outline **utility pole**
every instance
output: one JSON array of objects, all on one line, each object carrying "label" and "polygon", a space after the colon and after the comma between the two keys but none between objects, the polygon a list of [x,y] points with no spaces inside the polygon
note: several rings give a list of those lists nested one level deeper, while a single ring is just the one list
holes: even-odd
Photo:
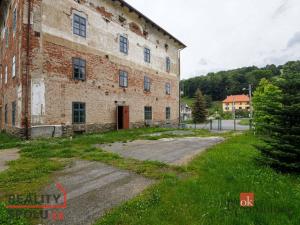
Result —
[{"label": "utility pole", "polygon": [[253,85],[249,84],[249,89],[248,87],[249,93],[249,99],[250,103],[249,101],[250,109],[250,118],[251,120],[253,116],[252,101],[252,86]]},{"label": "utility pole", "polygon": [[234,122],[234,131],[236,131],[236,116],[235,103],[235,97],[233,97],[233,108]]}]

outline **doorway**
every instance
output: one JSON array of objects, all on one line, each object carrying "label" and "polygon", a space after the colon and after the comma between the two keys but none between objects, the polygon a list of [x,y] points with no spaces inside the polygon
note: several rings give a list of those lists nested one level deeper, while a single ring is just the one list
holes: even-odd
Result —
[{"label": "doorway", "polygon": [[124,129],[129,129],[129,106],[117,106],[117,130]]}]

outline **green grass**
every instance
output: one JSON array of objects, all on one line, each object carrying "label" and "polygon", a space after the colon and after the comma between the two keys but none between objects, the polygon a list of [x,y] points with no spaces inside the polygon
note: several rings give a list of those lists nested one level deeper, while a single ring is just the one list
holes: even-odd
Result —
[{"label": "green grass", "polygon": [[[251,224],[299,224],[300,216],[300,179],[294,176],[278,174],[272,170],[257,163],[257,159],[260,154],[251,146],[257,142],[254,136],[247,134],[237,136],[232,133],[218,134],[228,138],[225,142],[214,147],[194,160],[187,166],[181,167],[169,166],[162,163],[149,161],[143,162],[132,159],[125,159],[115,154],[106,152],[101,149],[95,148],[94,144],[112,143],[117,141],[126,142],[138,139],[148,139],[153,140],[165,137],[176,137],[176,135],[165,134],[159,137],[149,135],[156,132],[168,131],[173,129],[150,128],[125,131],[116,131],[99,134],[76,136],[72,139],[68,138],[63,138],[43,140],[23,141],[12,139],[4,134],[0,135],[0,146],[15,146],[21,148],[21,158],[10,163],[10,169],[0,174],[0,193],[25,193],[39,191],[47,184],[52,182],[54,172],[61,169],[74,158],[78,158],[103,162],[120,168],[130,170],[147,177],[156,179],[158,183],[136,198],[113,210],[98,222],[97,225],[116,225],[153,224],[157,225],[174,224],[226,224],[230,225]],[[255,208],[240,208],[239,203],[239,196],[240,192],[255,192]],[[213,136],[208,131],[196,130],[194,136]],[[0,214],[6,219],[6,212],[0,204]],[[21,220],[14,221],[10,224],[27,224]],[[0,220],[0,224],[9,224]]]},{"label": "green grass", "polygon": [[[107,152],[93,146],[96,144],[100,144],[118,142],[126,142],[138,139],[148,139],[153,140],[165,137],[176,137],[176,135],[164,134],[161,136],[150,136],[151,133],[169,131],[174,129],[156,128],[145,128],[125,131],[115,131],[99,134],[80,135],[73,138],[44,139],[28,141],[21,141],[17,139],[13,139],[9,136],[5,134],[1,134],[0,142],[0,146],[20,147],[21,159],[11,162],[8,170],[0,174],[0,192],[7,194],[14,192],[17,188],[19,193],[26,193],[30,190],[37,191],[45,184],[51,182],[51,174],[55,171],[60,169],[67,163],[74,158],[78,158],[103,162],[123,169],[131,170],[144,176],[157,179],[165,177],[171,177],[179,175],[185,171],[184,168],[166,165],[162,163],[149,161],[143,162],[132,159],[125,159],[116,154]],[[199,130],[195,132],[195,136],[209,136],[209,131]]]},{"label": "green grass", "polygon": [[3,149],[6,149],[20,146],[21,144],[22,146],[22,141],[19,139],[13,136],[7,134],[3,132],[0,132],[0,152],[2,148]]},{"label": "green grass", "polygon": [[181,102],[182,102],[186,104],[190,107],[192,107],[193,104],[195,100],[194,98],[183,97],[182,99],[181,97]]},{"label": "green grass", "polygon": [[[188,225],[193,224],[204,224],[215,225],[226,224],[230,225],[267,224],[277,225],[288,224],[299,224],[300,218],[300,181],[299,177],[279,174],[268,168],[257,164],[257,158],[260,154],[251,146],[257,142],[256,138],[250,135],[238,135],[225,142],[214,147],[209,151],[196,159],[188,166],[187,171],[192,171],[197,174],[188,179],[182,180],[176,178],[172,179],[165,179],[160,183],[135,199],[127,203],[113,211],[100,220],[96,225],[149,224],[163,225],[168,224],[184,224]],[[239,204],[239,196],[241,192],[253,192],[255,195],[255,206],[252,208],[242,208]]]}]

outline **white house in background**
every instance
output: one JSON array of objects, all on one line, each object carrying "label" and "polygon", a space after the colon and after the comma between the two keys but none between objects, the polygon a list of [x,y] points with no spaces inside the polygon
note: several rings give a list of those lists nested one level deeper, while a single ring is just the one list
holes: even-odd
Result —
[{"label": "white house in background", "polygon": [[185,121],[193,119],[192,118],[192,111],[191,106],[190,108],[187,104],[183,103],[180,105],[180,109],[181,121]]}]

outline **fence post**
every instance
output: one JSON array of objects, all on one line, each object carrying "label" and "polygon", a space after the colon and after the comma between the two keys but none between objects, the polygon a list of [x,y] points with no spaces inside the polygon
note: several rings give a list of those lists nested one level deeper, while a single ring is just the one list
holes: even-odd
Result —
[{"label": "fence post", "polygon": [[210,130],[212,130],[212,119],[210,119]]},{"label": "fence post", "polygon": [[222,129],[222,119],[220,119],[220,132]]},{"label": "fence post", "polygon": [[236,119],[234,119],[234,131],[236,131]]},{"label": "fence post", "polygon": [[252,122],[253,122],[251,118],[249,121],[249,127],[251,131],[252,129]]}]

